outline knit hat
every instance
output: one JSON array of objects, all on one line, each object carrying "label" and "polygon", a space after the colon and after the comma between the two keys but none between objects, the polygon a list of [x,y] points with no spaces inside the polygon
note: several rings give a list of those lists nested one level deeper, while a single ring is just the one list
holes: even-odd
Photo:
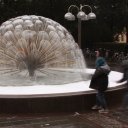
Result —
[{"label": "knit hat", "polygon": [[102,57],[98,57],[96,61],[96,67],[104,66],[106,63],[105,59]]}]

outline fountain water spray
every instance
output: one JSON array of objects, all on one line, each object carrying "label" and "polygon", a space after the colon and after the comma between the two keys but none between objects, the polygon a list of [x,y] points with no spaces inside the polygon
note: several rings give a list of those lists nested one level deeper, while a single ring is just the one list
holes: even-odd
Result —
[{"label": "fountain water spray", "polygon": [[75,69],[73,70],[80,69],[85,69],[86,67],[82,53],[77,44],[74,40],[71,34],[62,26],[58,23],[50,19],[41,16],[29,15],[31,16],[26,15],[18,17],[14,18],[13,18],[3,23],[0,28],[0,72],[3,74],[15,74],[27,71],[27,73],[32,79],[35,75],[36,70],[37,71],[43,74],[48,75],[52,73],[49,71],[53,71],[60,69]]}]

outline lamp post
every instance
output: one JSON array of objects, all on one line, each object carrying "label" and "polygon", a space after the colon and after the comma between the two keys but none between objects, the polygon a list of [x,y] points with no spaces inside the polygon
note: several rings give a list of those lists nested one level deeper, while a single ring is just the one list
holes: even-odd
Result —
[{"label": "lamp post", "polygon": [[[75,8],[77,9],[78,13],[77,12],[78,24],[78,44],[81,49],[81,21],[86,21],[92,19],[96,19],[96,17],[95,13],[92,12],[92,8],[88,5],[81,5],[80,3],[80,7],[79,7],[75,5],[71,5],[69,6],[68,11],[64,16],[64,18],[70,21],[74,21],[75,20],[75,16],[72,12],[72,9]],[[86,14],[83,10],[83,8],[87,8],[91,11],[90,12],[89,14]]]}]

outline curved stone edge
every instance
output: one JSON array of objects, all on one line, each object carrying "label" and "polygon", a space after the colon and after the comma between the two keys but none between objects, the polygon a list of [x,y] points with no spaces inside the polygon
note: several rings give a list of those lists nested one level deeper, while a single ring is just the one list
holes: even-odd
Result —
[{"label": "curved stone edge", "polygon": [[[0,98],[5,98],[10,99],[8,98],[16,99],[20,99],[25,98],[23,99],[32,98],[50,98],[55,97],[53,98],[58,97],[65,97],[74,96],[87,95],[91,95],[96,93],[96,90],[90,90],[88,91],[75,92],[65,93],[61,93],[47,94],[39,94],[25,95],[0,95]],[[109,89],[105,92],[110,92],[114,91],[123,90],[125,89],[125,85],[124,87],[123,84],[116,87],[114,87],[108,88]]]},{"label": "curved stone edge", "polygon": [[[17,99],[25,98],[23,99],[32,98],[48,98],[52,97],[50,98],[55,97],[53,98],[58,97],[66,97],[73,96],[88,95],[95,94],[96,92],[96,91],[91,89],[87,90],[83,90],[82,92],[82,88],[80,91],[73,90],[69,91],[69,90],[66,92],[62,91],[64,92],[57,92],[51,93],[53,92],[49,93],[51,92],[47,93],[43,93],[43,90],[42,93],[25,93],[27,94],[23,93],[17,94],[18,93],[12,94],[7,93],[3,94],[5,93],[1,94],[3,93],[0,94],[0,98],[5,98],[10,99],[8,98]],[[122,86],[126,83],[124,82],[122,83],[117,83],[117,86],[115,86],[109,87],[107,91],[105,92],[118,91],[116,90],[121,90],[125,88],[125,86]],[[94,69],[91,69],[91,71],[94,71]],[[10,88],[6,87],[4,88],[8,89]],[[111,84],[115,84],[116,82],[115,83],[111,83]],[[30,91],[32,90],[27,89]],[[81,84],[80,82],[79,84]],[[43,89],[42,87],[41,89]],[[21,91],[23,91],[22,89]]]}]

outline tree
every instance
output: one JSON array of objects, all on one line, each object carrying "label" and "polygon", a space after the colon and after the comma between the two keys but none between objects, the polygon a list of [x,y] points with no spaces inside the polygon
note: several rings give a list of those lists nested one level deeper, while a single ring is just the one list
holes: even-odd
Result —
[{"label": "tree", "polygon": [[[110,29],[112,33],[113,34],[119,32],[121,32],[125,26],[126,28],[127,26],[127,31],[128,29],[127,25],[128,21],[128,1],[126,0],[115,0],[117,1],[113,0],[97,0],[96,3],[97,11],[97,15],[98,23],[100,24],[104,24],[102,23],[106,24],[107,27],[110,28]],[[112,34],[111,36],[113,36]]]}]

